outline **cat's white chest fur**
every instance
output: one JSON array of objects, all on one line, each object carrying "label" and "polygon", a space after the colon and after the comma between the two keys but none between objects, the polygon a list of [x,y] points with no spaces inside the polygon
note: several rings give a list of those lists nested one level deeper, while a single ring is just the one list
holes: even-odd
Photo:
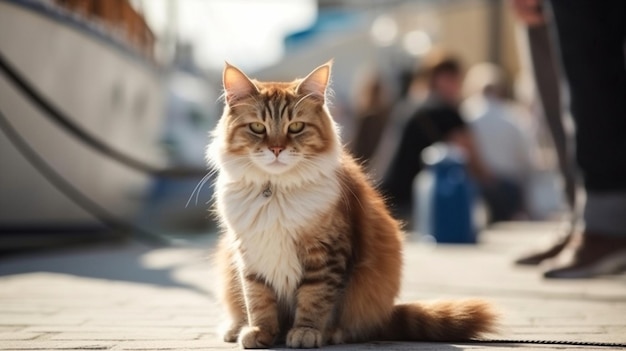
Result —
[{"label": "cat's white chest fur", "polygon": [[335,204],[339,196],[339,185],[331,177],[299,187],[282,187],[278,184],[271,184],[271,194],[263,187],[253,184],[218,182],[217,204],[227,225],[235,236],[235,241],[240,250],[239,263],[247,272],[261,275],[274,289],[281,298],[292,298],[303,274],[303,269],[298,257],[297,246],[298,237],[302,230],[311,225]]}]

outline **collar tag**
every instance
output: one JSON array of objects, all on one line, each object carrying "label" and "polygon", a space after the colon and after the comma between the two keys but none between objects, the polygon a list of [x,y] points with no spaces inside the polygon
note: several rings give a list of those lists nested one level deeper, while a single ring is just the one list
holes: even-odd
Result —
[{"label": "collar tag", "polygon": [[271,184],[270,182],[267,182],[265,186],[263,192],[262,190],[262,195],[267,198],[271,196],[273,192],[272,193]]}]

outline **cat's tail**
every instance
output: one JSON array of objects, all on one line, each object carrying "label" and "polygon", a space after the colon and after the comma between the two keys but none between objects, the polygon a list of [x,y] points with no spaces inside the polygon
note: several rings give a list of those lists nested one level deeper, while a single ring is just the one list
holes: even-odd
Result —
[{"label": "cat's tail", "polygon": [[404,341],[464,341],[479,338],[486,334],[496,332],[496,324],[498,316],[490,304],[480,299],[466,299],[464,300],[457,300],[404,304],[394,306],[391,322],[386,325],[382,336],[383,340]]}]

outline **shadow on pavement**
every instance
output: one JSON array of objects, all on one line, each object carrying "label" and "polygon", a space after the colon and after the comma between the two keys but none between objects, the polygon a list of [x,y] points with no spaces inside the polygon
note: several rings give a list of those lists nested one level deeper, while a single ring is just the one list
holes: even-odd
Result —
[{"label": "shadow on pavement", "polygon": [[[0,262],[0,276],[6,276],[40,272],[58,273],[98,279],[122,281],[170,287],[189,289],[204,295],[211,295],[210,291],[199,286],[183,282],[175,278],[173,273],[182,267],[197,264],[200,260],[199,250],[194,250],[195,257],[181,253],[177,253],[178,259],[174,264],[167,264],[151,265],[146,263],[146,257],[155,251],[155,249],[135,242],[124,242],[92,245],[46,251],[35,251],[12,256],[3,257]],[[205,254],[204,261],[209,257]]]}]

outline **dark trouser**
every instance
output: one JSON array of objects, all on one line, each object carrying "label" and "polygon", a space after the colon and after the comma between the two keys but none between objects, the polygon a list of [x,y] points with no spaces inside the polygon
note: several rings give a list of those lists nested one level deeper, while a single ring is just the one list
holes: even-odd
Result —
[{"label": "dark trouser", "polygon": [[587,229],[592,232],[626,235],[626,73],[624,51],[624,46],[626,35],[626,0],[552,0],[552,7],[555,19],[564,70],[570,86],[572,114],[576,123],[576,143],[577,161],[583,173],[587,197],[584,214]]}]

